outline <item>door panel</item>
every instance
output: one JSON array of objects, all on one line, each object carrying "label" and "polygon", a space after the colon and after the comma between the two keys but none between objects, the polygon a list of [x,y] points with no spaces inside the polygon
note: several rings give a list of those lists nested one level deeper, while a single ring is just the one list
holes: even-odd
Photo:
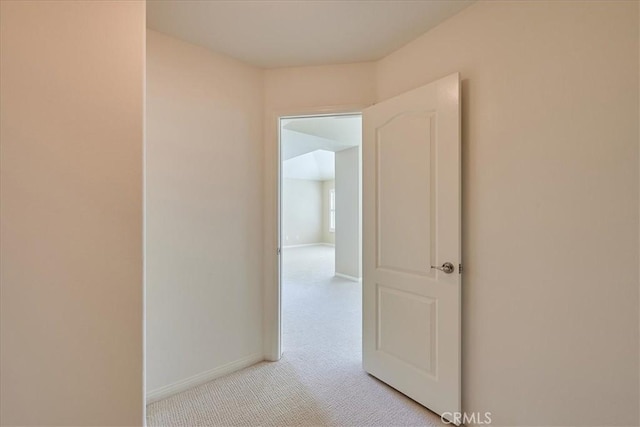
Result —
[{"label": "door panel", "polygon": [[[455,74],[366,109],[363,115],[363,244],[364,251],[363,304],[363,363],[365,370],[437,413],[459,412],[461,399],[460,352],[461,325],[460,230],[460,122],[459,74]],[[430,267],[439,266],[446,262],[452,263],[456,269],[449,274]]]},{"label": "door panel", "polygon": [[[423,373],[434,375],[435,359],[434,345],[435,333],[435,321],[437,306],[437,301],[431,298],[420,296],[378,284],[378,323],[377,327],[378,335],[378,341],[377,350],[397,358],[401,360]],[[413,335],[403,333],[406,324],[416,325]]]},{"label": "door panel", "polygon": [[[431,263],[431,254],[432,234],[431,223],[433,203],[431,199],[431,138],[433,112],[408,112],[394,117],[377,129],[376,142],[377,173],[376,180],[378,231],[378,267],[420,274],[424,274],[424,265]],[[397,188],[402,188],[404,192],[398,192]],[[409,193],[413,197],[405,197]]]}]

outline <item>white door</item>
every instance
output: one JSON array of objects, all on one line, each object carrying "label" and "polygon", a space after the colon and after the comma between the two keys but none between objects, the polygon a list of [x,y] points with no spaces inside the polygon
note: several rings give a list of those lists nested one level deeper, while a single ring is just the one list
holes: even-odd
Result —
[{"label": "white door", "polygon": [[457,73],[370,107],[363,112],[363,363],[366,371],[435,412],[448,417],[461,410],[461,203],[460,98],[459,75]]}]

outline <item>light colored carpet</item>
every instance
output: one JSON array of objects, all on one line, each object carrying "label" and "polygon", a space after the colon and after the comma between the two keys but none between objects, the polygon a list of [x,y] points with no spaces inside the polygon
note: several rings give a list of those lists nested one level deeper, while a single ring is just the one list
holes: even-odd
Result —
[{"label": "light colored carpet", "polygon": [[398,392],[365,373],[361,366],[361,284],[334,277],[334,249],[324,246],[285,249],[283,253],[283,358],[278,362],[263,362],[147,406],[148,425],[153,426],[437,426],[443,425],[439,417]]}]

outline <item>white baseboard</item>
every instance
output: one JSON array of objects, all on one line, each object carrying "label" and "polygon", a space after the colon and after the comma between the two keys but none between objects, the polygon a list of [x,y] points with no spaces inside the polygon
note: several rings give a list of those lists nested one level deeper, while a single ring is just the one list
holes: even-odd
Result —
[{"label": "white baseboard", "polygon": [[335,247],[335,244],[331,243],[320,243],[320,245],[332,247]]},{"label": "white baseboard", "polygon": [[360,282],[362,279],[358,277],[351,276],[336,272],[335,275],[335,276],[353,281],[358,282]]},{"label": "white baseboard", "polygon": [[289,245],[282,245],[283,249],[292,248],[305,247],[312,246],[316,246],[321,244],[319,243],[311,243],[307,244]]},{"label": "white baseboard", "polygon": [[317,246],[330,246],[334,247],[336,245],[329,243],[318,242],[318,243],[301,244],[297,245],[285,245],[282,247],[283,249],[294,248],[304,247]]},{"label": "white baseboard", "polygon": [[168,397],[196,386],[255,364],[264,360],[263,353],[256,353],[213,369],[200,373],[177,382],[151,391],[146,394],[146,404],[148,404]]}]

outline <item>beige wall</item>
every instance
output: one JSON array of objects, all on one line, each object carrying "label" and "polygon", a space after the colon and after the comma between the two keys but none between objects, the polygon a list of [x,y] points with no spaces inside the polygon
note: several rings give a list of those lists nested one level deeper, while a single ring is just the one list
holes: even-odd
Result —
[{"label": "beige wall", "polygon": [[330,244],[335,244],[335,231],[330,231],[330,190],[335,189],[335,180],[327,180],[322,182],[323,190],[323,205],[322,209],[323,217],[323,242]]},{"label": "beige wall", "polygon": [[370,62],[349,64],[271,69],[265,70],[265,107],[267,112],[277,111],[282,112],[313,110],[320,107],[339,106],[357,106],[368,105],[375,100],[375,62]]},{"label": "beige wall", "polygon": [[638,34],[638,6],[637,2],[479,2],[377,63],[378,97],[380,101],[458,70],[463,78],[463,255],[465,272],[463,282],[463,404],[465,411],[492,411],[495,425],[638,425]]},{"label": "beige wall", "polygon": [[361,205],[360,182],[361,178],[360,165],[360,146],[336,152],[335,157],[336,208],[335,267],[335,273],[359,279],[362,275],[361,232]]},{"label": "beige wall", "polygon": [[149,30],[147,38],[146,246],[147,392],[158,397],[262,359],[262,174],[263,78],[262,71],[204,49]]},{"label": "beige wall", "polygon": [[308,244],[323,243],[323,182],[314,180],[284,178],[282,182],[282,207],[283,247]]},{"label": "beige wall", "polygon": [[0,425],[141,425],[143,421],[142,178],[144,45],[145,9],[142,1],[72,2],[1,2],[0,7],[0,65],[1,215],[0,278],[1,283],[0,334],[1,383]]}]

